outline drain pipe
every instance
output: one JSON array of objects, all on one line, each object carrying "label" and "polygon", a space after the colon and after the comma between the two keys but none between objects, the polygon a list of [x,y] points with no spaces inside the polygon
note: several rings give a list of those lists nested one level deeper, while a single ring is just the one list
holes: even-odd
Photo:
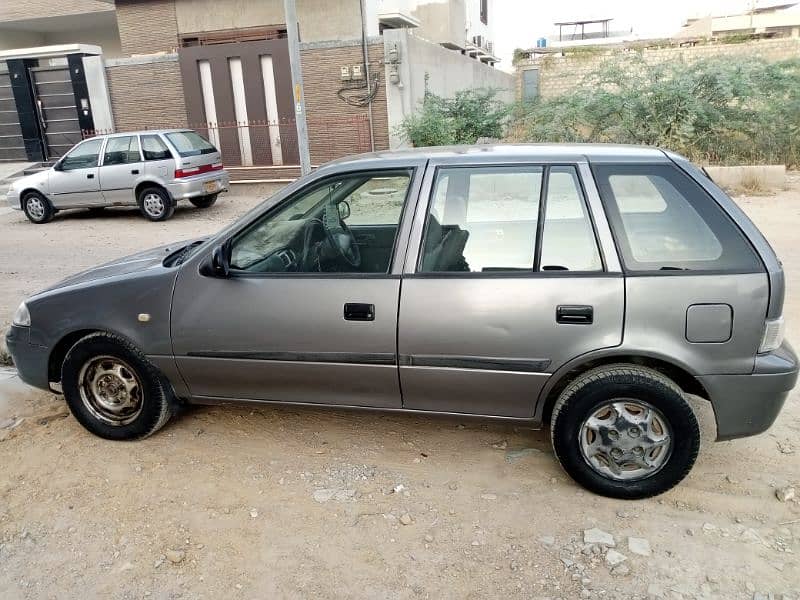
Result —
[{"label": "drain pipe", "polygon": [[364,73],[366,80],[368,104],[368,116],[370,139],[370,143],[371,151],[375,152],[372,99],[371,98],[372,90],[367,39],[367,28],[366,17],[365,0],[360,0],[361,21],[362,35],[362,49],[364,64]]}]

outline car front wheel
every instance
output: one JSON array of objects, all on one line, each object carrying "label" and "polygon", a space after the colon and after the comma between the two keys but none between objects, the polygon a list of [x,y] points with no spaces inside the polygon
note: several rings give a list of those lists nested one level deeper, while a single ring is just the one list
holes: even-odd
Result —
[{"label": "car front wheel", "polygon": [[47,198],[37,192],[30,192],[23,197],[22,205],[24,213],[29,220],[36,224],[43,224],[49,222],[53,218],[55,211]]},{"label": "car front wheel", "polygon": [[62,367],[62,387],[66,401],[72,414],[87,430],[103,438],[115,440],[139,439],[149,436],[161,428],[172,415],[174,404],[170,386],[159,372],[136,347],[119,337],[106,333],[95,333],[82,338],[69,350]]},{"label": "car front wheel", "polygon": [[164,221],[168,219],[173,215],[175,208],[174,204],[170,196],[164,189],[156,187],[148,187],[142,189],[139,193],[137,198],[139,207],[141,212],[144,217],[151,221]]},{"label": "car front wheel", "polygon": [[700,433],[698,422],[682,391],[675,383],[658,371],[636,365],[619,364],[600,367],[583,373],[561,393],[554,407],[551,422],[552,444],[557,457],[568,474],[578,483],[597,494],[624,499],[640,499],[660,494],[678,484],[691,470],[699,451]]},{"label": "car front wheel", "polygon": [[190,201],[195,207],[205,209],[210,207],[215,204],[218,194],[212,194],[208,195],[194,198],[190,198]]}]

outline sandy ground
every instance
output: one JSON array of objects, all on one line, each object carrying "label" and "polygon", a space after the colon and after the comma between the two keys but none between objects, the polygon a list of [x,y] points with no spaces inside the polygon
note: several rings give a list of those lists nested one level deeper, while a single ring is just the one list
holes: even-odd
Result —
[{"label": "sandy ground", "polygon": [[[800,393],[794,392],[774,427],[760,437],[715,444],[708,405],[699,403],[706,442],[693,472],[679,487],[654,500],[619,502],[585,493],[562,472],[551,453],[548,434],[494,423],[286,408],[195,408],[187,410],[151,439],[135,443],[112,443],[88,435],[69,415],[60,398],[25,387],[9,372],[0,372],[0,588],[1,598],[641,598],[800,598],[800,502],[777,500],[775,488],[800,483]],[[213,231],[254,204],[253,198],[226,196],[212,210],[179,209],[171,222],[150,224],[131,211],[111,211],[101,216],[61,214],[47,226],[29,225],[20,213],[0,212],[0,312],[6,320],[24,297],[74,271],[147,247]],[[785,262],[788,284],[786,310],[789,337],[800,341],[800,178],[795,177],[791,189],[766,197],[738,199],[765,232]],[[583,544],[584,531],[595,527],[611,534],[625,561],[612,572],[608,560],[617,557],[598,544]],[[652,554],[642,557],[629,549],[629,537],[647,539]]]}]

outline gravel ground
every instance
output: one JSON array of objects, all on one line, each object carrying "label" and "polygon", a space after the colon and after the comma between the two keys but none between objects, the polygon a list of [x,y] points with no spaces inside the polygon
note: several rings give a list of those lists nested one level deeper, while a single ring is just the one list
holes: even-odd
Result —
[{"label": "gravel ground", "polygon": [[[477,421],[278,408],[205,407],[188,409],[155,436],[138,443],[112,443],[88,435],[68,414],[61,398],[25,387],[9,372],[0,371],[0,592],[1,598],[564,598],[771,598],[800,600],[800,504],[786,487],[800,484],[800,407],[796,391],[771,431],[754,438],[715,444],[709,406],[697,402],[706,439],[695,470],[679,487],[654,500],[615,502],[583,491],[562,472],[551,453],[548,433]],[[47,226],[30,226],[20,213],[0,212],[0,313],[7,320],[23,297],[73,272],[143,248],[212,232],[256,203],[254,198],[225,196],[208,212],[183,207],[169,223],[149,224],[132,211],[114,210],[100,216],[63,213]],[[788,285],[786,312],[789,338],[800,340],[800,247],[796,242],[800,213],[800,178],[795,177],[790,189],[767,197],[737,199],[772,241],[785,263]]]}]

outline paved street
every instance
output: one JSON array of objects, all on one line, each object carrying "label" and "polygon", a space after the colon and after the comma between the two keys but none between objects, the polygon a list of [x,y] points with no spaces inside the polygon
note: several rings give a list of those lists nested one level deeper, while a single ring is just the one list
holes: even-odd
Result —
[{"label": "paved street", "polygon": [[[792,484],[800,490],[800,394],[796,390],[772,430],[756,438],[713,444],[713,419],[706,404],[698,402],[706,442],[693,472],[679,487],[655,499],[627,503],[591,495],[572,482],[555,462],[547,433],[480,421],[280,408],[205,407],[186,410],[156,435],[142,442],[116,443],[92,437],[73,420],[60,398],[25,387],[5,369],[0,374],[0,598],[84,598],[87,589],[104,598],[563,598],[752,598],[758,593],[800,599],[800,502],[778,500],[775,490]],[[149,224],[133,210],[110,210],[101,215],[62,213],[46,226],[31,226],[20,212],[0,212],[0,325],[27,295],[74,272],[147,247],[212,232],[257,203],[255,198],[226,196],[209,211],[181,207],[171,221]],[[786,313],[789,339],[800,342],[800,177],[795,176],[790,189],[765,197],[737,199],[767,235],[784,261],[788,284]],[[594,527],[611,535],[625,568],[614,567],[595,536]]]}]

